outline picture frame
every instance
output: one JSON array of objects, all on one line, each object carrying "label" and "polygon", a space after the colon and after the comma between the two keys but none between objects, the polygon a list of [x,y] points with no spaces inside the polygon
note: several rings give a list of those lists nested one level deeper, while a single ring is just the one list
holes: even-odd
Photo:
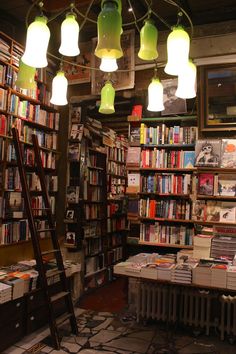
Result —
[{"label": "picture frame", "polygon": [[83,83],[87,83],[91,81],[91,71],[90,69],[82,68],[78,67],[72,64],[79,64],[86,66],[91,66],[91,48],[92,44],[91,42],[87,42],[85,43],[80,43],[80,54],[70,59],[71,63],[71,64],[67,63],[63,63],[63,70],[65,71],[65,75],[68,80],[68,84],[71,85]]},{"label": "picture frame", "polygon": [[177,89],[178,83],[178,79],[177,78],[173,79],[162,80],[163,88],[163,101],[165,109],[161,112],[161,115],[164,116],[178,114],[183,114],[187,113],[187,107],[186,100],[175,96],[175,93]]},{"label": "picture frame", "polygon": [[70,246],[71,247],[76,247],[76,233],[74,232],[69,231],[67,232],[66,233],[66,239],[65,241],[66,245]]},{"label": "picture frame", "polygon": [[[121,45],[124,54],[122,58],[117,61],[119,69],[128,70],[127,72],[115,72],[111,73],[111,80],[114,87],[116,91],[134,88],[135,74],[134,67],[135,69],[135,55],[134,57],[135,49],[135,30],[127,30],[122,33],[121,38]],[[104,84],[107,79],[107,73],[100,70],[92,70],[91,77],[91,93],[95,95],[100,95],[101,90]],[[91,63],[92,67],[100,68],[101,59],[92,54],[91,59]],[[97,43],[97,38],[92,38],[92,53],[94,53]]]},{"label": "picture frame", "polygon": [[75,210],[71,209],[67,209],[66,212],[66,219],[70,220],[74,220],[75,212]]}]

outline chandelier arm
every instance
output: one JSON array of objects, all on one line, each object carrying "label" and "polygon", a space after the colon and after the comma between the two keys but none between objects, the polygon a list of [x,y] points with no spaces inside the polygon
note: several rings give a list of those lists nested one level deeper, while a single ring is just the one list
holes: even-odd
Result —
[{"label": "chandelier arm", "polygon": [[25,22],[25,23],[27,29],[29,24],[28,22],[30,14],[32,10],[41,0],[35,0],[30,6],[28,10],[26,15]]},{"label": "chandelier arm", "polygon": [[167,28],[171,29],[171,25],[159,15],[154,11],[152,9],[151,11],[154,15],[155,16],[164,24],[165,24]]},{"label": "chandelier arm", "polygon": [[163,0],[163,1],[172,5],[176,7],[181,11],[183,12],[183,13],[186,17],[187,18],[191,28],[191,32],[190,37],[192,40],[194,31],[193,26],[193,24],[191,19],[187,12],[178,4],[173,0]]},{"label": "chandelier arm", "polygon": [[97,21],[92,19],[91,18],[87,16],[88,17],[84,16],[86,15],[84,14],[79,10],[78,11],[77,7],[75,7],[74,10],[76,13],[84,19],[86,18],[86,20],[87,21],[88,21],[94,24],[97,24]]},{"label": "chandelier arm", "polygon": [[88,18],[88,15],[93,4],[95,0],[91,0],[91,1],[88,7],[84,16],[84,18],[82,24],[80,26],[80,30],[82,29],[86,22]]},{"label": "chandelier arm", "polygon": [[134,18],[134,20],[135,26],[138,31],[139,33],[140,31],[140,30],[138,26],[137,19],[136,14],[135,16],[134,8],[133,8],[130,0],[128,0],[129,5],[132,10],[132,14]]},{"label": "chandelier arm", "polygon": [[54,20],[64,13],[65,12],[70,9],[70,6],[65,7],[63,10],[60,11],[56,14],[50,18],[49,18],[47,22],[49,23],[50,22]]}]

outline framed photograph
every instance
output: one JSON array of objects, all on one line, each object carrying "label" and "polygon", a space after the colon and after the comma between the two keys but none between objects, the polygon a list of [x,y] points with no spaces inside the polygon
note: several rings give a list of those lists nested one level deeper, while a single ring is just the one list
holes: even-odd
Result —
[{"label": "framed photograph", "polygon": [[67,209],[66,212],[66,219],[71,220],[75,219],[74,218],[75,211],[72,209]]},{"label": "framed photograph", "polygon": [[67,244],[71,246],[76,246],[76,236],[75,232],[68,231],[70,232],[66,232],[66,244]]},{"label": "framed photograph", "polygon": [[[129,30],[123,32],[121,36],[121,46],[124,54],[122,58],[118,59],[117,63],[119,68],[125,70],[132,70],[127,72],[115,72],[111,73],[111,80],[116,91],[133,88],[134,86],[135,73],[134,71],[135,61],[134,57],[135,37],[135,30]],[[92,94],[96,95],[100,94],[102,88],[104,84],[107,79],[107,73],[103,72],[99,70],[93,70],[91,74],[91,88]],[[99,68],[101,61],[101,59],[92,54],[91,63],[93,67]],[[92,53],[94,53],[97,43],[97,38],[93,38],[92,43]]]},{"label": "framed photograph", "polygon": [[63,68],[63,69],[68,80],[68,84],[70,85],[75,84],[86,83],[91,81],[91,76],[90,69],[82,68],[78,67],[72,64],[79,64],[87,66],[91,65],[91,42],[86,42],[88,43],[80,43],[80,54],[77,56],[70,59],[71,60],[71,64],[67,63],[64,63]]},{"label": "framed photograph", "polygon": [[174,79],[162,80],[163,88],[164,89],[163,94],[163,101],[165,109],[160,113],[163,115],[180,114],[187,113],[186,99],[177,98],[179,97],[175,96],[175,91],[176,93],[178,82],[178,78]]},{"label": "framed photograph", "polygon": [[83,124],[79,124],[73,123],[71,126],[70,139],[80,141],[82,140],[83,132]]}]

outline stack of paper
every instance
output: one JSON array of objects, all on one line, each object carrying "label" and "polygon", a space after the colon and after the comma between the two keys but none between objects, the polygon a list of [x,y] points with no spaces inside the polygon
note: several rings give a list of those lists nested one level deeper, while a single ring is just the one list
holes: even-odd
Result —
[{"label": "stack of paper", "polygon": [[155,264],[149,263],[151,264],[147,264],[141,267],[140,276],[143,278],[152,279],[156,280],[158,278],[158,274],[157,265]]},{"label": "stack of paper", "polygon": [[226,288],[227,280],[227,270],[228,266],[225,264],[216,264],[212,266],[211,271],[212,269],[211,276],[211,286],[216,287],[222,288]]},{"label": "stack of paper", "polygon": [[200,262],[198,266],[197,267],[193,269],[193,283],[196,284],[206,286],[211,286],[211,270],[213,263],[209,261],[210,262]]},{"label": "stack of paper", "polygon": [[4,303],[11,300],[12,298],[12,290],[11,286],[3,283],[0,283],[0,304]]},{"label": "stack of paper", "polygon": [[194,236],[193,241],[194,248],[193,249],[193,257],[196,258],[200,259],[201,258],[209,258],[210,256],[211,245],[212,237],[211,235],[197,234],[199,235]]},{"label": "stack of paper", "polygon": [[229,266],[227,270],[227,288],[229,289],[236,290],[236,266]]}]

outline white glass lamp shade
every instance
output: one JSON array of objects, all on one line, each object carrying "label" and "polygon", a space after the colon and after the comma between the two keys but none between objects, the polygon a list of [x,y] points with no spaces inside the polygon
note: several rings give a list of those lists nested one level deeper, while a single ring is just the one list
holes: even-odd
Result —
[{"label": "white glass lamp shade", "polygon": [[67,94],[68,82],[63,71],[58,71],[56,76],[53,78],[52,85],[52,96],[50,102],[55,105],[61,105],[59,106],[65,105],[68,103],[67,98]]},{"label": "white glass lamp shade", "polygon": [[29,25],[27,32],[26,45],[25,51],[22,57],[22,61],[27,65],[36,68],[42,68],[47,66],[48,64],[46,55],[50,36],[50,32],[47,23],[47,18],[43,16],[35,17],[35,21]]},{"label": "white glass lamp shade", "polygon": [[62,22],[61,29],[61,44],[59,50],[59,51],[62,55],[69,56],[75,56],[79,55],[80,51],[79,46],[78,48],[79,32],[79,26],[75,15],[71,13],[70,13],[66,15],[66,19]]},{"label": "white glass lamp shade", "polygon": [[153,78],[151,83],[149,84],[148,91],[148,105],[147,110],[155,112],[158,112],[164,110],[163,99],[163,86],[159,79],[157,78]]},{"label": "white glass lamp shade", "polygon": [[180,98],[187,99],[193,98],[196,97],[196,74],[197,70],[196,69],[196,65],[191,61],[193,60],[189,60],[188,64],[186,66],[183,71],[181,71],[178,77],[178,86],[175,95]]},{"label": "white glass lamp shade", "polygon": [[117,61],[114,57],[114,59],[106,58],[102,58],[101,61],[100,67],[99,67],[101,71],[108,72],[113,72],[117,70],[118,68]]},{"label": "white glass lamp shade", "polygon": [[174,75],[178,75],[179,73],[185,65],[187,65],[189,59],[190,39],[188,33],[180,26],[175,26],[172,31],[169,35],[167,41],[167,56],[168,60],[164,70],[167,74]]}]

